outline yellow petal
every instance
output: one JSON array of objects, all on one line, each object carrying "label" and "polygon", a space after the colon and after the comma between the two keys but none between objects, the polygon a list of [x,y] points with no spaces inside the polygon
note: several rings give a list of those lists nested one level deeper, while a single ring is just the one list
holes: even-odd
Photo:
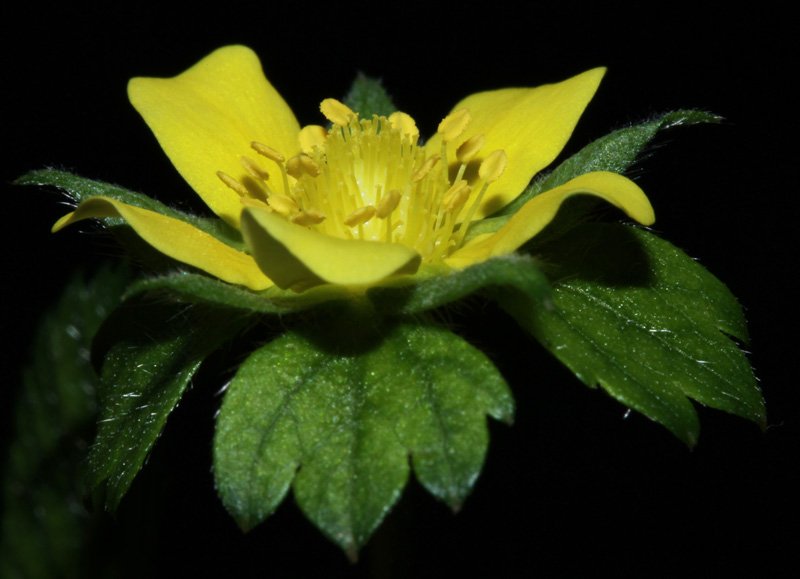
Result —
[{"label": "yellow petal", "polygon": [[136,232],[145,241],[160,252],[174,259],[198,268],[228,283],[241,285],[253,290],[262,290],[274,284],[263,274],[252,257],[225,244],[208,234],[185,222],[152,211],[129,205],[107,197],[93,197],[81,203],[75,211],[61,218],[53,227],[53,233],[70,224],[84,219],[114,217],[124,219]]},{"label": "yellow petal", "polygon": [[536,196],[524,205],[496,232],[476,237],[445,260],[448,265],[459,268],[483,261],[493,256],[511,253],[540,232],[554,219],[562,203],[569,197],[579,194],[586,194],[600,197],[625,212],[628,216],[644,225],[651,225],[655,219],[653,209],[643,191],[632,181],[618,174],[609,172],[594,172],[582,175],[560,186]]},{"label": "yellow petal", "polygon": [[238,180],[251,178],[239,159],[252,153],[250,145],[253,141],[265,142],[288,158],[299,152],[298,134],[300,128],[294,115],[280,95],[265,78],[258,57],[248,48],[241,46],[229,46],[217,50],[183,73],[173,78],[133,78],[128,85],[128,93],[132,104],[142,116],[181,175],[216,214],[232,225],[238,226],[241,207],[238,195],[219,181],[216,171],[222,171]]},{"label": "yellow petal", "polygon": [[279,216],[259,208],[248,208],[243,211],[241,224],[244,237],[256,261],[264,272],[281,288],[305,289],[311,286],[326,283],[356,287],[363,287],[373,285],[395,274],[414,273],[419,267],[420,257],[415,251],[402,245],[363,240],[334,238],[289,222]]},{"label": "yellow petal", "polygon": [[[448,152],[448,164],[456,162],[456,147],[473,136],[484,134],[485,140],[481,152],[473,162],[477,165],[495,150],[504,150],[508,157],[508,166],[500,178],[490,186],[475,217],[482,218],[495,212],[517,197],[529,183],[533,176],[551,163],[563,149],[580,117],[595,93],[605,72],[605,68],[596,68],[559,83],[532,88],[511,88],[472,94],[457,104],[453,110],[468,109],[473,119]],[[431,155],[440,151],[441,136],[436,133],[425,146]]]}]

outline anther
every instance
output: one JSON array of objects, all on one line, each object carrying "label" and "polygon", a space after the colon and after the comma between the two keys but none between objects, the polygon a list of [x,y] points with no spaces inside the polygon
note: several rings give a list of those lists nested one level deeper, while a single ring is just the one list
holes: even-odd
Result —
[{"label": "anther", "polygon": [[321,223],[325,220],[325,215],[316,211],[311,210],[307,211],[302,211],[290,219],[294,223],[303,226],[317,225]]},{"label": "anther", "polygon": [[448,115],[440,122],[437,131],[442,137],[445,142],[449,142],[461,135],[471,120],[471,116],[468,109],[460,109]]},{"label": "anther", "polygon": [[423,164],[413,175],[411,179],[415,183],[420,181],[425,178],[432,169],[439,159],[439,155],[433,155],[426,160]]},{"label": "anther", "polygon": [[304,154],[299,154],[289,159],[286,164],[287,173],[296,179],[299,179],[304,173],[314,177],[318,176],[321,172],[320,166],[310,157]]},{"label": "anther", "polygon": [[390,190],[382,197],[376,209],[375,215],[380,219],[384,219],[390,215],[397,207],[402,197],[401,192],[397,190]]},{"label": "anther", "polygon": [[327,119],[334,124],[340,126],[347,126],[356,115],[349,107],[337,100],[332,98],[328,98],[321,101],[320,110]]},{"label": "anther", "polygon": [[454,184],[445,194],[442,203],[443,209],[447,212],[457,213],[464,205],[470,194],[471,190],[466,181],[462,180]]},{"label": "anther", "polygon": [[273,193],[269,197],[268,201],[270,206],[278,213],[285,217],[298,211],[298,207],[296,202],[288,196]]},{"label": "anther", "polygon": [[506,153],[501,149],[493,152],[484,159],[481,164],[479,170],[479,177],[487,183],[495,182],[504,172],[508,161]]},{"label": "anther", "polygon": [[360,208],[351,213],[349,216],[344,219],[344,224],[351,228],[367,222],[376,214],[376,210],[374,206],[368,205]]},{"label": "anther", "polygon": [[289,159],[286,163],[286,172],[290,175],[296,179],[299,179],[302,175],[304,171],[299,155]]},{"label": "anther", "polygon": [[456,150],[456,157],[460,163],[469,163],[481,149],[485,142],[485,136],[482,134],[477,134],[463,142]]},{"label": "anther", "polygon": [[321,168],[312,158],[304,154],[300,154],[300,161],[303,168],[306,173],[313,177],[317,177],[321,172]]},{"label": "anther", "polygon": [[269,146],[259,142],[253,141],[250,146],[259,154],[274,161],[275,162],[280,164],[285,161],[285,157],[277,151]]},{"label": "anther", "polygon": [[245,156],[241,156],[240,160],[242,164],[245,169],[252,177],[265,181],[269,179],[269,173],[260,166],[257,162],[250,158]]},{"label": "anther", "polygon": [[266,210],[269,212],[273,211],[271,207],[261,200],[248,197],[240,197],[240,201],[243,206],[248,207],[254,207]]},{"label": "anther", "polygon": [[397,111],[389,115],[388,119],[392,127],[393,128],[401,132],[402,135],[413,139],[419,137],[419,131],[413,118],[409,115],[400,111]]},{"label": "anther", "polygon": [[249,197],[249,193],[247,189],[238,181],[229,175],[221,171],[217,171],[216,174],[219,179],[228,187],[242,197]]},{"label": "anther", "polygon": [[312,153],[315,148],[321,148],[324,146],[327,136],[327,132],[321,125],[307,125],[301,129],[298,139],[302,151],[307,154]]}]

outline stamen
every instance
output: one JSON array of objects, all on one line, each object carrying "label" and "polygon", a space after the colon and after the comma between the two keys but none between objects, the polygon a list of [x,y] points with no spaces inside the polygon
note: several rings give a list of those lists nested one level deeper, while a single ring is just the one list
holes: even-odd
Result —
[{"label": "stamen", "polygon": [[297,212],[298,208],[297,204],[294,200],[287,196],[279,194],[271,194],[268,200],[270,206],[278,213],[285,217]]},{"label": "stamen", "polygon": [[321,224],[325,219],[325,215],[316,211],[310,210],[308,211],[302,211],[290,219],[292,222],[302,226],[309,226]]},{"label": "stamen", "polygon": [[298,136],[301,149],[305,154],[311,154],[315,148],[323,149],[327,136],[327,132],[321,125],[307,125],[300,130],[299,137]]},{"label": "stamen", "polygon": [[466,170],[468,164],[477,154],[483,146],[485,142],[485,138],[483,134],[477,134],[465,141],[456,149],[456,157],[461,164],[460,165],[455,181],[462,179]]},{"label": "stamen", "polygon": [[463,206],[471,193],[471,189],[468,185],[467,182],[462,180],[458,182],[450,188],[443,198],[442,206],[446,212],[456,214]]},{"label": "stamen", "polygon": [[265,157],[270,159],[279,164],[284,163],[285,157],[280,153],[274,149],[262,143],[255,141],[251,142],[251,146],[256,152]]},{"label": "stamen", "polygon": [[397,207],[402,197],[400,191],[396,190],[392,190],[385,194],[381,199],[377,206],[375,216],[381,219],[384,219],[390,215]]},{"label": "stamen", "polygon": [[266,210],[272,212],[273,210],[268,204],[261,200],[248,197],[241,197],[240,202],[246,207],[255,207]]},{"label": "stamen", "polygon": [[344,224],[350,227],[352,227],[363,224],[370,220],[376,213],[375,207],[371,205],[366,205],[352,212],[349,216],[344,219]]},{"label": "stamen", "polygon": [[298,180],[302,175],[304,171],[303,170],[302,164],[298,155],[289,159],[286,163],[286,171],[288,174]]},{"label": "stamen", "polygon": [[312,177],[317,177],[321,172],[321,168],[310,156],[303,154],[300,157],[300,161],[303,168],[306,173]]},{"label": "stamen", "polygon": [[421,167],[412,175],[411,181],[415,183],[420,181],[425,178],[440,158],[439,155],[433,155],[427,159]]},{"label": "stamen", "polygon": [[248,190],[238,181],[229,175],[221,171],[217,171],[216,174],[219,179],[227,186],[243,198],[250,197]]},{"label": "stamen", "polygon": [[408,137],[413,140],[413,139],[418,138],[419,134],[416,124],[413,118],[409,115],[400,111],[396,111],[389,116],[388,119],[392,127],[393,128],[398,130],[403,135]]},{"label": "stamen", "polygon": [[479,170],[479,177],[484,180],[487,184],[495,181],[504,173],[508,159],[506,153],[501,149],[493,152],[482,161]]},{"label": "stamen", "polygon": [[461,135],[471,120],[471,116],[468,109],[459,109],[445,117],[439,124],[437,132],[441,135],[444,142],[449,142]]},{"label": "stamen", "polygon": [[288,195],[290,194],[290,190],[286,168],[284,165],[285,157],[279,152],[265,144],[256,141],[252,141],[251,146],[257,153],[273,161],[277,164],[281,171],[284,191],[284,194]]},{"label": "stamen", "polygon": [[466,164],[470,162],[480,150],[483,146],[485,142],[485,136],[482,134],[476,134],[465,141],[456,149],[456,156],[459,162]]},{"label": "stamen", "polygon": [[507,154],[502,150],[496,150],[484,159],[479,168],[479,177],[485,181],[479,193],[471,205],[464,220],[461,225],[456,241],[456,246],[458,246],[463,242],[476,211],[482,201],[484,195],[490,184],[495,181],[501,176],[505,169],[507,164]]},{"label": "stamen", "polygon": [[339,126],[347,126],[357,115],[348,107],[336,99],[328,98],[321,101],[320,110],[325,117],[332,123]]},{"label": "stamen", "polygon": [[289,159],[286,164],[287,173],[296,179],[300,179],[303,174],[307,174],[312,177],[316,177],[320,174],[321,170],[320,166],[315,161],[305,154],[301,154]]},{"label": "stamen", "polygon": [[240,159],[241,162],[246,171],[253,177],[260,180],[267,181],[269,178],[269,173],[264,169],[254,160],[246,156],[242,156]]}]

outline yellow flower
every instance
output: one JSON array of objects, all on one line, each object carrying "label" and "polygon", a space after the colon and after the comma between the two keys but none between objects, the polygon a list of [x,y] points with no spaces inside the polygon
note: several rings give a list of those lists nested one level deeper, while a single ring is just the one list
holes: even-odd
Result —
[{"label": "yellow flower", "polygon": [[591,194],[608,201],[642,224],[653,223],[653,211],[645,195],[632,181],[611,172],[590,172],[531,199],[495,232],[468,236],[469,226],[515,200],[536,173],[551,163],[562,149],[605,72],[602,68],[590,70],[560,83],[533,88],[510,88],[474,94],[459,102],[440,124],[437,133],[422,145],[414,120],[403,112],[364,120],[339,101],[326,98],[320,108],[331,128],[313,125],[302,128],[280,95],[264,77],[258,57],[247,47],[229,46],[217,50],[180,75],[170,79],[134,78],[128,86],[130,100],[146,121],[175,167],[217,216],[241,231],[248,251],[240,251],[183,221],[101,196],[90,198],[55,224],[54,231],[85,218],[120,217],[158,251],[227,282],[260,291],[273,285],[299,290],[324,283],[358,289],[386,283],[400,275],[462,268],[515,250],[542,230],[554,217],[564,199],[576,194]]}]

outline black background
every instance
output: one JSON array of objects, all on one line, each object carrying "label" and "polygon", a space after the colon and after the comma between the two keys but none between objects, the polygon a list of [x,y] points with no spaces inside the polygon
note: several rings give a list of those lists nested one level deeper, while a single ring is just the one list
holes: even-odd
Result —
[{"label": "black background", "polygon": [[[515,426],[491,425],[492,443],[485,469],[462,511],[454,516],[413,482],[354,566],[302,517],[291,499],[250,535],[242,536],[215,497],[209,467],[213,414],[219,403],[214,375],[197,383],[174,416],[127,504],[159,504],[145,512],[125,505],[112,525],[134,553],[150,544],[141,560],[165,571],[206,569],[245,576],[422,576],[461,571],[469,575],[583,575],[602,572],[656,576],[703,576],[722,571],[789,574],[796,570],[798,511],[796,502],[800,429],[795,327],[797,194],[790,177],[797,99],[787,80],[796,68],[786,16],[763,2],[751,10],[715,12],[673,3],[581,7],[562,3],[419,4],[411,2],[381,5],[342,3],[324,9],[224,2],[206,10],[126,5],[116,8],[6,5],[3,9],[3,307],[4,361],[0,434],[10,436],[11,405],[30,336],[40,311],[56,298],[71,270],[117,254],[108,242],[73,228],[53,237],[48,228],[65,210],[56,194],[10,185],[20,173],[45,166],[63,167],[92,178],[115,182],[185,208],[202,210],[126,99],[125,86],[131,76],[173,76],[218,46],[233,43],[249,44],[261,57],[265,72],[304,123],[319,122],[318,102],[325,97],[343,95],[358,70],[381,77],[400,108],[413,114],[425,135],[461,96],[480,90],[557,81],[597,65],[610,70],[569,144],[566,154],[614,128],[670,109],[699,107],[725,116],[724,125],[673,130],[633,173],[655,205],[658,232],[696,258],[725,282],[745,306],[752,334],[751,357],[767,401],[770,427],[764,432],[742,420],[701,408],[701,441],[691,452],[664,430],[596,392],[587,389],[495,309],[476,307],[459,322],[468,338],[494,360],[509,379],[519,405]],[[131,521],[142,521],[136,534],[121,535]]]}]

